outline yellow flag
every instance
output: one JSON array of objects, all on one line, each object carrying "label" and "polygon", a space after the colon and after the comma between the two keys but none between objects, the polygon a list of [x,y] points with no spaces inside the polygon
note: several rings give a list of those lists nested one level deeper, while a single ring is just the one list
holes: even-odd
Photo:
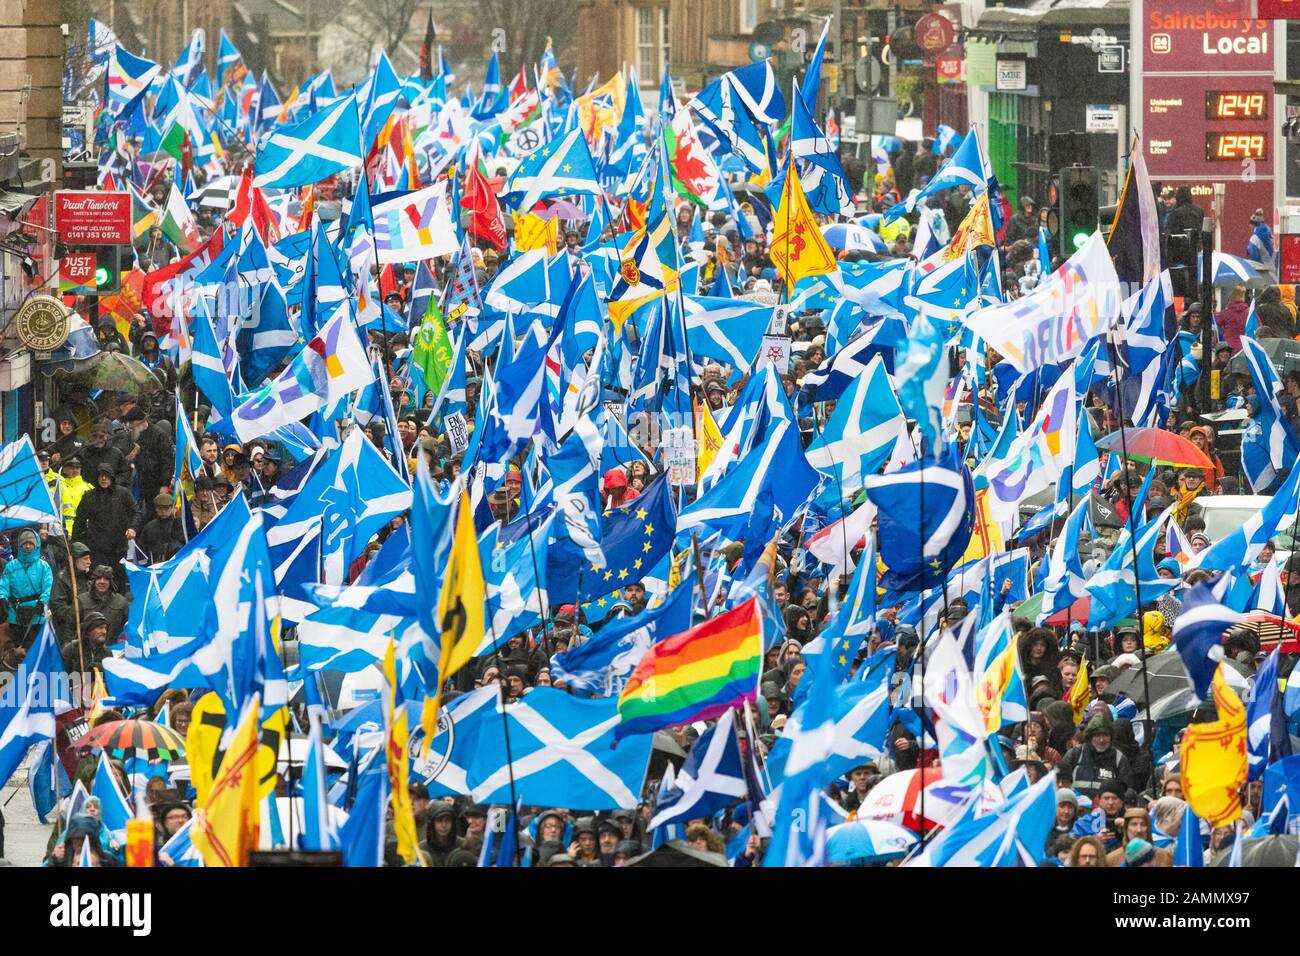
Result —
[{"label": "yellow flag", "polygon": [[721,447],[722,435],[712,415],[709,405],[705,402],[699,405],[696,417],[697,463],[697,476],[702,476],[709,465],[713,461]]},{"label": "yellow flag", "polygon": [[615,73],[606,83],[575,100],[580,124],[588,141],[592,143],[597,142],[604,129],[617,126],[621,117],[625,100],[625,88],[622,73]]},{"label": "yellow flag", "polygon": [[787,174],[780,204],[773,220],[774,233],[770,248],[770,258],[783,275],[787,290],[791,290],[799,280],[806,277],[834,273],[838,268],[834,253],[823,236],[808,204],[797,175]]},{"label": "yellow flag", "polygon": [[440,705],[442,685],[472,659],[485,635],[485,584],[468,493],[462,491],[450,555],[437,609],[441,644],[438,674],[439,688],[432,699],[426,698],[422,714],[426,754],[436,734],[438,709]]},{"label": "yellow flag", "polygon": [[401,697],[396,671],[394,641],[391,637],[384,661],[384,670],[389,686],[390,707],[387,716],[386,755],[392,805],[394,830],[397,840],[397,852],[408,866],[418,860],[418,836],[409,789],[408,723],[407,710]]},{"label": "yellow flag", "polygon": [[1248,766],[1246,710],[1240,699],[1223,677],[1223,665],[1219,664],[1213,679],[1212,687],[1218,718],[1213,722],[1189,724],[1182,743],[1180,762],[1184,795],[1195,813],[1214,827],[1226,826],[1242,816],[1240,791],[1247,781]]},{"label": "yellow flag", "polygon": [[987,191],[980,195],[965,218],[959,225],[948,244],[941,252],[943,261],[952,261],[965,256],[968,250],[982,246],[996,246],[996,240],[990,213]]},{"label": "yellow flag", "polygon": [[990,555],[1003,553],[1005,549],[1000,525],[992,519],[988,505],[988,488],[976,491],[974,530],[961,563],[982,559]]},{"label": "yellow flag", "polygon": [[545,248],[550,255],[556,254],[558,246],[558,217],[544,219],[531,213],[513,212],[515,230],[514,235],[516,247],[519,252]]},{"label": "yellow flag", "polygon": [[249,852],[257,846],[260,826],[256,763],[259,741],[259,698],[255,694],[247,704],[206,799],[197,808],[191,834],[192,843],[202,854],[206,867],[230,867],[247,865]]},{"label": "yellow flag", "polygon": [[92,707],[87,719],[92,726],[105,709],[103,705],[103,699],[107,694],[106,687],[100,668],[93,668],[94,675],[91,693]]},{"label": "yellow flag", "polygon": [[1073,684],[1069,691],[1068,699],[1072,706],[1074,724],[1080,724],[1091,698],[1088,670],[1086,657],[1081,662]]},{"label": "yellow flag", "polygon": [[[192,712],[186,743],[186,759],[190,767],[192,784],[197,792],[197,802],[203,802],[219,770],[223,754],[220,748],[220,739],[227,723],[227,715],[220,697],[214,692],[209,692],[199,699]],[[255,766],[259,799],[267,797],[276,786],[278,753],[288,727],[288,708],[283,707],[263,715],[259,732],[259,746]]]},{"label": "yellow flag", "polygon": [[997,734],[1002,724],[1002,701],[1013,680],[1019,679],[1015,662],[1017,644],[1013,641],[1008,641],[1007,647],[990,662],[987,669],[980,677],[976,684],[976,694],[977,704],[985,719],[987,734]]}]

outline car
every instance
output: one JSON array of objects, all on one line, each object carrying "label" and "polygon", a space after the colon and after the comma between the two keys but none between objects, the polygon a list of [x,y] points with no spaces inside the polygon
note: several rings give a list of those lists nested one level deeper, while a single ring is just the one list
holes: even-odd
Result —
[{"label": "car", "polygon": [[1195,498],[1193,503],[1199,507],[1201,516],[1205,522],[1205,535],[1213,542],[1217,542],[1244,524],[1248,518],[1256,514],[1269,503],[1271,497],[1258,495],[1215,495]]}]

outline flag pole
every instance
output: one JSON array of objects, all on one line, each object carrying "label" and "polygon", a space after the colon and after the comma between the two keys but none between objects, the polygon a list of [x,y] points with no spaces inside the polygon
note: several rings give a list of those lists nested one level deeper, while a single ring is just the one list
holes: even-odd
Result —
[{"label": "flag pole", "polygon": [[[493,620],[490,616],[486,619],[493,643],[493,659],[498,671],[496,698],[496,704],[499,708],[502,720],[503,734],[507,760],[511,806],[513,811],[510,816],[516,842],[516,855],[518,852],[518,841],[519,827],[518,812],[519,803],[516,793],[516,783],[513,768],[513,759],[510,739],[509,720],[506,710],[507,702],[502,684],[502,669],[499,646]],[[517,861],[511,861],[512,867]]]},{"label": "flag pole", "polygon": [[[547,606],[548,602],[543,600],[543,588],[535,585],[542,580],[536,553],[531,510],[531,504],[527,500],[527,480],[521,480],[521,502],[523,506],[523,515],[527,524],[528,532],[529,549],[534,572],[534,588],[542,621],[543,639],[545,640],[549,632],[550,614]],[[521,471],[521,479],[525,478]],[[504,520],[501,527],[505,527]]]}]

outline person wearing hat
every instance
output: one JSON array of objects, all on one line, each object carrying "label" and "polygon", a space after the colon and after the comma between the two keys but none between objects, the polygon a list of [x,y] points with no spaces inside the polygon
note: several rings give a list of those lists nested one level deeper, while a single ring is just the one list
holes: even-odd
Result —
[{"label": "person wearing hat", "polygon": [[117,351],[125,355],[131,354],[127,342],[118,329],[114,318],[110,315],[102,315],[98,320],[95,327],[95,333],[96,341],[101,351]]},{"label": "person wearing hat", "polygon": [[93,668],[102,666],[103,659],[112,656],[109,647],[109,628],[108,621],[102,613],[93,610],[83,614],[80,641],[76,635],[62,645],[61,649],[64,666],[68,673],[90,673]]},{"label": "person wearing hat", "polygon": [[480,842],[485,838],[488,813],[487,807],[482,804],[471,804],[464,809],[462,816],[466,826],[465,839],[477,838]]},{"label": "person wearing hat", "polygon": [[1135,623],[1129,621],[1116,627],[1114,633],[1116,655],[1132,653],[1139,653],[1140,635],[1139,630]]},{"label": "person wearing hat", "polygon": [[610,867],[614,866],[614,855],[619,844],[623,839],[622,828],[612,820],[607,818],[599,821],[597,825],[597,840],[600,865]]},{"label": "person wearing hat", "polygon": [[494,276],[497,270],[500,257],[499,253],[494,249],[489,248],[483,252],[484,273],[489,280]]},{"label": "person wearing hat", "polygon": [[84,542],[90,549],[95,563],[116,567],[125,554],[129,531],[136,511],[135,500],[126,489],[117,485],[115,471],[106,460],[99,464],[95,478],[95,487],[86,493],[78,506],[71,538]]},{"label": "person wearing hat", "polygon": [[620,468],[612,468],[605,473],[602,480],[604,499],[604,508],[609,509],[618,507],[637,496],[636,492],[628,487],[626,473]]},{"label": "person wearing hat", "polygon": [[58,640],[62,642],[75,638],[81,601],[89,594],[92,560],[89,549],[82,541],[71,542],[72,570],[65,565],[55,576],[50,602],[50,610]]},{"label": "person wearing hat", "polygon": [[642,847],[639,841],[631,839],[623,839],[616,844],[610,865],[614,867],[624,867],[632,860],[642,855]]},{"label": "person wearing hat", "polygon": [[107,422],[101,420],[95,422],[91,427],[90,441],[83,447],[79,455],[85,472],[92,482],[103,464],[108,465],[116,481],[124,487],[129,483],[131,468],[122,450],[110,442],[111,429]]},{"label": "person wearing hat", "polygon": [[61,466],[61,495],[63,516],[66,533],[71,535],[78,508],[85,496],[94,486],[82,476],[82,463],[78,457],[74,456],[64,460]]},{"label": "person wearing hat", "polygon": [[172,426],[165,420],[151,422],[142,410],[137,407],[132,409],[124,418],[137,450],[133,462],[138,476],[141,495],[148,500],[170,485],[173,476],[175,453]]},{"label": "person wearing hat", "polygon": [[1048,839],[1073,835],[1074,826],[1079,814],[1079,807],[1078,796],[1067,787],[1058,787],[1056,791],[1056,821]]},{"label": "person wearing hat", "polygon": [[26,647],[40,632],[53,585],[53,573],[50,566],[41,558],[39,536],[30,528],[23,528],[13,536],[13,557],[5,565],[0,575],[0,607],[4,612],[3,620],[10,625],[10,638],[17,646]]},{"label": "person wearing hat", "polygon": [[115,588],[115,576],[113,568],[106,565],[95,565],[90,574],[90,585],[86,594],[78,597],[83,617],[90,611],[97,611],[103,615],[108,626],[110,639],[116,641],[123,631],[129,614],[130,601]]},{"label": "person wearing hat", "polygon": [[151,329],[146,328],[140,335],[138,342],[139,348],[137,357],[139,361],[152,371],[157,372],[161,371],[165,379],[165,387],[169,392],[174,391],[176,384],[176,371],[175,367],[168,356],[160,351],[158,335]]},{"label": "person wearing hat", "polygon": [[1089,720],[1085,728],[1085,742],[1067,751],[1057,768],[1058,780],[1069,783],[1072,788],[1088,796],[1097,796],[1104,786],[1112,784],[1122,788],[1127,768],[1127,761],[1122,752],[1112,745],[1113,724],[1107,711],[1098,713]]},{"label": "person wearing hat", "polygon": [[171,559],[187,541],[182,520],[176,513],[173,495],[163,492],[155,496],[152,502],[152,515],[142,521],[140,529],[136,536],[136,544],[148,557],[149,563],[156,564]]}]

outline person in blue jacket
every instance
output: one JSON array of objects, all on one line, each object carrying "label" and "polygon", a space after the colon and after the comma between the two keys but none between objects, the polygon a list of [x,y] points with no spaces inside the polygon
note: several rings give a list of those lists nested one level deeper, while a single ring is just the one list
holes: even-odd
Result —
[{"label": "person in blue jacket", "polygon": [[42,627],[53,584],[53,571],[40,555],[38,536],[29,528],[23,528],[14,537],[13,556],[5,565],[0,577],[0,609],[4,621],[11,625],[11,641],[20,646],[27,646]]}]

